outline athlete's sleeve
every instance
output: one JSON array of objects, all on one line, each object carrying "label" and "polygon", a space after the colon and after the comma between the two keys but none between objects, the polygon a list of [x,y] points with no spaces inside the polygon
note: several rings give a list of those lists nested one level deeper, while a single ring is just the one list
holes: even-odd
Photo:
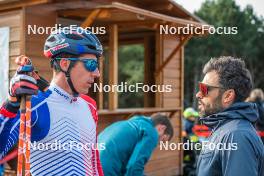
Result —
[{"label": "athlete's sleeve", "polygon": [[99,176],[104,176],[103,170],[102,167],[100,160],[99,152],[100,151],[96,150],[97,160],[97,167]]},{"label": "athlete's sleeve", "polygon": [[[20,113],[19,108],[20,107],[16,108],[13,107],[9,104],[4,103],[0,109],[0,159],[2,159],[13,146],[17,144],[18,140],[19,133],[20,117]],[[47,106],[44,102],[38,109],[32,110],[31,115],[31,122],[32,126],[31,127],[32,131],[31,140],[36,141],[37,141],[43,138],[47,133],[49,129],[49,114]],[[31,110],[36,104],[36,103],[40,103],[43,99],[37,98],[35,97],[31,99],[32,106]]]},{"label": "athlete's sleeve", "polygon": [[20,116],[19,109],[19,105],[14,104],[8,101],[7,101],[1,106],[0,111],[0,155],[0,159],[2,159],[12,147],[16,144],[18,140],[19,128],[19,120]]},{"label": "athlete's sleeve", "polygon": [[2,105],[0,109],[0,113],[3,117],[10,118],[14,118],[18,115],[17,114],[19,111],[20,104],[18,103],[12,102],[8,100],[6,100]]},{"label": "athlete's sleeve", "polygon": [[[96,150],[96,156],[97,168],[99,176],[104,176],[103,171],[102,165],[101,165],[99,153],[98,148]],[[97,130],[98,118],[97,108],[96,111],[95,116],[97,116],[93,119],[95,119],[96,127]],[[96,135],[96,143],[98,140],[97,139],[98,135]],[[95,107],[96,109],[96,106]]]},{"label": "athlete's sleeve", "polygon": [[[98,115],[97,108],[95,100],[94,100],[90,97],[86,95],[81,95],[82,98],[88,102],[92,115],[96,124],[96,131],[97,129]],[[97,169],[99,176],[104,176],[102,166],[100,160],[99,152],[97,148],[96,151],[96,161]],[[96,136],[96,143],[97,141],[97,134]]]},{"label": "athlete's sleeve", "polygon": [[18,139],[18,132],[17,123],[19,119],[19,116],[15,118],[7,118],[0,115],[0,152],[0,159],[2,159],[13,146],[17,143]]}]

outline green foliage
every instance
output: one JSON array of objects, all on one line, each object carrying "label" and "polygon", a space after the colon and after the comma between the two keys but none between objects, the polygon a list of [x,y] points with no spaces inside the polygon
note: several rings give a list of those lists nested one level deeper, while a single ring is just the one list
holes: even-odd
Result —
[{"label": "green foliage", "polygon": [[[126,82],[130,85],[134,85],[137,83],[143,83],[144,81],[144,47],[141,45],[126,45],[128,46],[123,46],[119,47],[119,59],[118,78],[119,84],[122,82]],[[121,92],[123,93],[119,93],[119,108],[128,108],[143,107],[144,103],[144,97],[143,92]]]},{"label": "green foliage", "polygon": [[144,81],[144,49],[142,45],[129,45],[127,46],[123,46],[119,47],[119,63],[120,67],[118,69],[119,77],[119,81],[124,82],[126,81],[127,82],[130,84],[135,84],[135,83]]},{"label": "green foliage", "polygon": [[210,58],[215,57],[231,55],[231,56],[243,58],[251,72],[255,83],[255,87],[264,88],[264,80],[259,78],[264,78],[263,66],[264,68],[263,51],[264,47],[262,43],[264,38],[264,21],[262,17],[261,18],[256,16],[252,7],[248,5],[245,9],[241,10],[234,0],[206,0],[195,14],[208,23],[216,27],[222,26],[223,27],[237,27],[238,33],[235,35],[229,34],[231,35],[224,34],[220,35],[216,34],[210,34],[206,37],[192,39],[188,44],[185,50],[185,91],[186,103],[190,105],[194,102],[195,98],[194,96],[196,91],[197,82],[202,79],[202,70],[203,66]]},{"label": "green foliage", "polygon": [[[124,45],[126,46],[121,46],[119,47],[118,58],[118,84],[121,84],[121,82],[125,83],[126,82],[130,85],[135,85],[133,84],[144,82],[144,49],[143,45]],[[122,92],[118,93],[118,108],[130,108],[143,107],[144,103],[144,96],[143,92]],[[103,79],[104,85],[108,85],[109,83],[109,74],[108,76],[109,70],[109,48],[105,47],[107,48],[104,48],[104,55],[106,59],[104,61],[104,71],[103,75],[104,75]],[[109,104],[108,99],[108,92],[104,92],[104,102],[103,107],[107,109]]]}]

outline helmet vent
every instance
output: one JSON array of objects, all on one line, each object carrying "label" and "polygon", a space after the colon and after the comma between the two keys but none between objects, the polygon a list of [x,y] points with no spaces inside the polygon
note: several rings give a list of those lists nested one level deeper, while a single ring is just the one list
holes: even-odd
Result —
[{"label": "helmet vent", "polygon": [[93,45],[85,45],[90,49],[96,50],[96,47]]},{"label": "helmet vent", "polygon": [[80,36],[75,34],[66,34],[65,36],[70,39],[77,40],[81,40],[84,38]]},{"label": "helmet vent", "polygon": [[51,37],[47,39],[48,42],[52,42],[56,41],[55,37],[51,36],[53,37]]}]

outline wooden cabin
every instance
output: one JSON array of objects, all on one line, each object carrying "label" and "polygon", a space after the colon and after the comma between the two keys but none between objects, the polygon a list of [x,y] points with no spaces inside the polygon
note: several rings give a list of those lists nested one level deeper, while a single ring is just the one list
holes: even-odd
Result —
[{"label": "wooden cabin", "polygon": [[[182,141],[181,132],[181,116],[183,108],[184,91],[184,45],[196,34],[187,34],[171,32],[171,34],[165,34],[161,32],[161,26],[176,27],[184,27],[190,25],[194,27],[200,27],[205,24],[202,20],[193,15],[172,0],[0,0],[0,27],[9,27],[9,65],[4,66],[8,69],[9,77],[14,74],[16,67],[14,63],[15,58],[19,55],[24,54],[30,57],[41,75],[50,80],[52,76],[49,60],[43,56],[43,48],[44,42],[48,35],[42,28],[49,29],[59,24],[63,26],[73,25],[79,25],[83,27],[92,27],[93,32],[97,34],[103,45],[108,51],[108,57],[104,56],[100,62],[101,77],[98,81],[102,83],[105,76],[108,76],[108,85],[118,84],[118,61],[127,58],[118,58],[118,50],[121,45],[141,44],[144,48],[144,83],[151,85],[172,85],[172,92],[144,93],[144,107],[138,108],[130,108],[122,109],[118,107],[118,92],[109,92],[106,97],[101,91],[92,95],[96,98],[99,110],[99,131],[114,122],[128,118],[136,114],[144,114],[149,115],[158,112],[162,112],[166,113],[170,116],[174,126],[175,134],[171,142],[177,143]],[[182,151],[178,150],[160,151],[158,147],[146,167],[145,170],[148,175],[178,175],[182,174]],[[38,34],[33,34],[33,30],[34,26],[38,27]],[[104,101],[107,101],[107,107],[104,107]],[[108,59],[108,65],[103,63]],[[106,67],[108,72],[104,73]]]}]

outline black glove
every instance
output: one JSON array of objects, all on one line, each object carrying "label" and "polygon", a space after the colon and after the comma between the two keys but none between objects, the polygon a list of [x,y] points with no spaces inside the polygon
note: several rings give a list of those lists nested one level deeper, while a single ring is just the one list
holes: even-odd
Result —
[{"label": "black glove", "polygon": [[43,92],[44,92],[48,89],[49,85],[49,82],[42,77],[38,75],[38,71],[34,71],[32,75],[36,80],[37,81],[37,85],[40,91],[41,90]]}]

